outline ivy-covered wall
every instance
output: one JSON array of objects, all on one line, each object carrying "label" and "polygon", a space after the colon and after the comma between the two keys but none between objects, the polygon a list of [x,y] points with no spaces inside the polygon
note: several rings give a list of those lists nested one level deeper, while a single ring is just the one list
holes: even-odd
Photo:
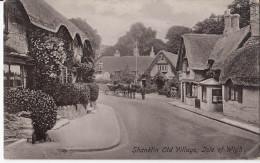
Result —
[{"label": "ivy-covered wall", "polygon": [[94,59],[93,59],[95,55],[92,50],[90,46],[85,46],[83,50],[83,55],[80,64],[74,56],[74,50],[73,41],[69,33],[66,28],[62,26],[57,33],[53,33],[37,27],[33,26],[28,32],[29,56],[33,57],[35,66],[28,72],[29,76],[28,81],[28,86],[33,89],[39,89],[48,84],[59,82],[59,77],[61,74],[63,68],[67,67],[68,83],[73,83],[77,81],[89,82],[93,82],[94,64]]}]

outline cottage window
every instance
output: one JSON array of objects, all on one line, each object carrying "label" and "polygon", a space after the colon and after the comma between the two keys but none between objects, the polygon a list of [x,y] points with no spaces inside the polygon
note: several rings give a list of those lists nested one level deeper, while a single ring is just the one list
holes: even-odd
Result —
[{"label": "cottage window", "polygon": [[212,89],[212,102],[215,103],[222,103],[222,89]]},{"label": "cottage window", "polygon": [[233,101],[237,101],[241,103],[242,103],[242,87],[238,86],[230,85],[229,88],[229,100]]},{"label": "cottage window", "polygon": [[207,90],[206,86],[202,86],[202,100],[203,102],[207,102],[207,99],[206,101],[207,98],[206,99],[207,96]]},{"label": "cottage window", "polygon": [[158,70],[162,72],[168,72],[168,65],[158,65]]},{"label": "cottage window", "polygon": [[197,85],[193,84],[192,85],[192,90],[191,94],[192,92],[192,97],[197,97]]},{"label": "cottage window", "polygon": [[23,67],[23,66],[12,64],[4,64],[4,87],[7,88],[24,88],[25,86],[26,79],[25,74]]},{"label": "cottage window", "polygon": [[186,96],[191,97],[197,97],[197,85],[192,83],[187,83],[186,86]]}]

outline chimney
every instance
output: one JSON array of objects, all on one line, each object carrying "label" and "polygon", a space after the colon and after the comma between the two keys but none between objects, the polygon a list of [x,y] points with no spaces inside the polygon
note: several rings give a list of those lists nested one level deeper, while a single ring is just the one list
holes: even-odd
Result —
[{"label": "chimney", "polygon": [[114,55],[116,57],[120,57],[120,54],[118,50],[117,49]]},{"label": "chimney", "polygon": [[259,36],[259,0],[250,0],[250,18],[251,32],[251,36]]},{"label": "chimney", "polygon": [[153,46],[152,46],[150,54],[150,57],[154,57],[155,55],[154,49]]},{"label": "chimney", "polygon": [[232,15],[230,13],[230,9],[229,9],[225,11],[224,18],[224,23],[225,25],[223,34],[226,35],[230,33],[231,33],[232,29],[231,24],[231,19]]},{"label": "chimney", "polygon": [[240,29],[239,26],[239,21],[240,15],[238,14],[233,14],[231,18],[231,27],[233,32],[238,31]]}]

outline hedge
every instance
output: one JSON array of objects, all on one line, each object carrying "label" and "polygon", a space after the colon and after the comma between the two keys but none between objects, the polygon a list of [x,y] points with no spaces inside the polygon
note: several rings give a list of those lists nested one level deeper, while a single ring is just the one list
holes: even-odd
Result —
[{"label": "hedge", "polygon": [[99,86],[95,83],[89,83],[87,84],[90,89],[90,101],[96,101],[98,99],[99,93]]},{"label": "hedge", "polygon": [[42,87],[43,91],[49,94],[53,97],[56,104],[56,105],[61,106],[71,105],[82,104],[88,104],[88,102],[90,98],[90,93],[89,88],[86,88],[80,87],[76,84],[63,84],[57,83],[50,86],[50,85],[47,87]]},{"label": "hedge", "polygon": [[33,142],[33,143],[38,140],[46,140],[46,134],[47,130],[49,130],[54,126],[56,122],[57,112],[57,108],[55,103],[52,97],[49,95],[41,91],[37,91],[25,89],[18,89],[16,90],[5,90],[4,95],[4,101],[5,107],[4,105],[5,112],[12,113],[17,113],[21,111],[29,111],[31,114],[32,124],[34,129]]}]

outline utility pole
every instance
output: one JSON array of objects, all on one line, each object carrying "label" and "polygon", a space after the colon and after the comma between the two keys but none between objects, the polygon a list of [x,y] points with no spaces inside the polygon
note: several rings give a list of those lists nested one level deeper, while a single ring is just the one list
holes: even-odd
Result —
[{"label": "utility pole", "polygon": [[137,56],[139,51],[138,50],[138,42],[136,39],[135,44],[135,48],[136,62],[136,76],[135,83],[137,83],[137,75],[138,77],[137,70],[138,70],[137,63]]}]

